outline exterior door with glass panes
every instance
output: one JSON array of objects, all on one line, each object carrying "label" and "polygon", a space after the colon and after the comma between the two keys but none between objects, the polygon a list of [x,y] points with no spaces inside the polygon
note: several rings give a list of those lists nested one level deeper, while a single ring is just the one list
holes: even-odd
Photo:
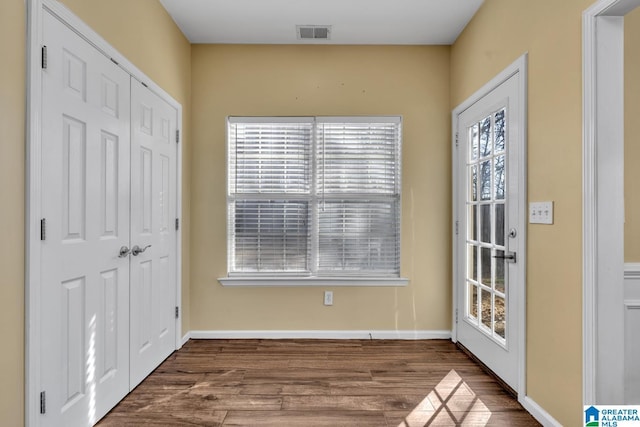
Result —
[{"label": "exterior door with glass panes", "polygon": [[457,140],[455,174],[455,212],[456,230],[455,241],[456,339],[514,389],[518,391],[518,353],[519,349],[518,328],[519,293],[524,283],[518,283],[524,254],[517,252],[525,232],[521,212],[519,173],[524,167],[519,159],[523,145],[518,131],[521,112],[517,97],[520,77],[517,73],[482,97],[457,116]]}]

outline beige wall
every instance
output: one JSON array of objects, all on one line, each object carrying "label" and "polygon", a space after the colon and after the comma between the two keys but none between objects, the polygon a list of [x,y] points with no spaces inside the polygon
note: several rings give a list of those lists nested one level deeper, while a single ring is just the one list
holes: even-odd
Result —
[{"label": "beige wall", "polygon": [[528,201],[555,201],[554,225],[528,225],[527,292],[527,394],[564,425],[579,425],[582,401],[582,314],[581,155],[582,68],[581,49],[581,15],[593,0],[537,1],[487,0],[452,49],[451,107],[455,107],[522,54],[529,51],[528,122]]},{"label": "beige wall", "polygon": [[[0,211],[0,230],[2,237],[0,248],[0,269],[2,276],[0,283],[0,299],[3,303],[0,320],[3,349],[0,356],[0,419],[3,425],[18,426],[23,424],[24,404],[24,266],[25,136],[25,31],[25,2],[21,0],[1,0],[0,5],[0,49],[4,63],[0,70],[0,174],[2,207]],[[111,0],[107,2],[94,0],[65,0],[68,6],[142,70],[164,88],[185,107],[185,118],[189,118],[190,94],[190,46],[157,0]],[[184,217],[185,229],[185,259],[188,260],[189,176],[188,130],[190,126],[188,119],[185,123],[185,183],[183,187],[185,202]],[[186,262],[183,276],[186,304],[188,309],[189,269]],[[188,320],[183,329],[188,330]]]},{"label": "beige wall", "polygon": [[[195,196],[192,201],[192,247],[191,328],[196,330],[449,330],[451,326],[450,268],[451,262],[449,59],[450,47],[310,46],[267,46],[193,45],[192,52],[193,112],[192,192]],[[224,288],[216,280],[226,275],[225,140],[225,118],[229,115],[403,115],[403,162],[402,247],[401,274],[411,280],[406,288],[334,287],[334,307],[322,306],[322,288]]]},{"label": "beige wall", "polygon": [[3,303],[3,308],[0,312],[0,332],[3,342],[3,349],[0,356],[0,418],[5,425],[22,426],[23,415],[24,333],[24,162],[25,54],[24,46],[25,42],[24,5],[22,0],[5,0],[0,2],[0,49],[4,63],[0,70],[0,196],[1,203],[0,214],[0,232],[3,237],[0,247],[0,299]]},{"label": "beige wall", "polygon": [[625,31],[625,82],[625,207],[625,262],[640,263],[640,169],[636,163],[640,156],[640,134],[636,127],[640,110],[640,58],[640,7],[626,16],[624,21]]}]

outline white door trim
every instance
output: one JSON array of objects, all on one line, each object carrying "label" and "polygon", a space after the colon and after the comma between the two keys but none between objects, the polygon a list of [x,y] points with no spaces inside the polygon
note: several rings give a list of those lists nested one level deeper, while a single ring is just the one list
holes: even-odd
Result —
[{"label": "white door trim", "polygon": [[[38,426],[40,409],[40,376],[39,371],[40,343],[40,268],[41,256],[40,247],[41,193],[41,166],[42,156],[40,148],[41,137],[42,75],[41,61],[42,19],[43,10],[48,10],[106,56],[110,58],[133,77],[142,82],[153,92],[162,98],[177,110],[177,126],[182,138],[182,106],[165,91],[67,8],[56,0],[28,0],[26,4],[28,29],[27,38],[27,135],[26,177],[25,272],[25,426]],[[177,306],[181,308],[182,246],[182,218],[180,218],[181,225],[177,233],[177,291],[176,300]],[[182,211],[182,139],[178,147],[177,172],[177,210],[180,216]],[[182,346],[182,315],[176,321],[176,350]]]},{"label": "white door trim", "polygon": [[[457,314],[458,307],[457,288],[458,278],[457,260],[458,256],[456,228],[456,221],[460,216],[457,211],[458,190],[457,161],[456,145],[458,138],[457,133],[458,116],[472,105],[517,73],[521,75],[519,91],[519,110],[521,115],[518,119],[518,139],[523,143],[519,152],[520,171],[518,175],[520,200],[519,212],[527,212],[526,206],[527,174],[527,73],[528,53],[525,53],[465,101],[452,111],[452,147],[453,223],[452,236],[453,248],[453,281],[452,285],[453,299],[452,340],[457,343]],[[522,284],[517,301],[518,321],[518,386],[516,391],[520,402],[526,397],[526,258],[526,213],[516,228],[525,232],[516,251],[520,260],[525,263],[520,270],[517,282]]]},{"label": "white door trim", "polygon": [[624,15],[640,5],[640,0],[599,0],[583,13],[583,404],[624,403],[624,357],[622,351],[611,351],[624,343],[624,319],[622,307],[624,296],[623,280],[624,268],[624,180],[622,164],[624,164],[624,48]]}]

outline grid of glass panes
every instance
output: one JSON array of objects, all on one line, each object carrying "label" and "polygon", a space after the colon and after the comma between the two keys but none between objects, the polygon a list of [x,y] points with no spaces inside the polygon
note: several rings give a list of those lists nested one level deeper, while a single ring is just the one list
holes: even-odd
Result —
[{"label": "grid of glass panes", "polygon": [[505,262],[504,258],[495,258],[505,255],[505,224],[506,178],[505,161],[506,157],[505,120],[506,110],[503,108],[486,117],[468,128],[468,149],[467,172],[468,185],[466,209],[467,209],[467,237],[466,310],[466,320],[476,325],[478,329],[502,343],[506,343],[506,332],[507,322]]}]

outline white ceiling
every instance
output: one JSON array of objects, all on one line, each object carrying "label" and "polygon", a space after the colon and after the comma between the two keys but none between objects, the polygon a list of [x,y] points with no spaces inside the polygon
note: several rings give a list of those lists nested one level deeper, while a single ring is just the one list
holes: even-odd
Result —
[{"label": "white ceiling", "polygon": [[[452,44],[481,5],[483,0],[185,0],[160,0],[187,38],[193,43],[204,43],[237,44],[244,43],[267,44],[409,44]],[[297,40],[296,25],[331,25],[331,40]]]}]

